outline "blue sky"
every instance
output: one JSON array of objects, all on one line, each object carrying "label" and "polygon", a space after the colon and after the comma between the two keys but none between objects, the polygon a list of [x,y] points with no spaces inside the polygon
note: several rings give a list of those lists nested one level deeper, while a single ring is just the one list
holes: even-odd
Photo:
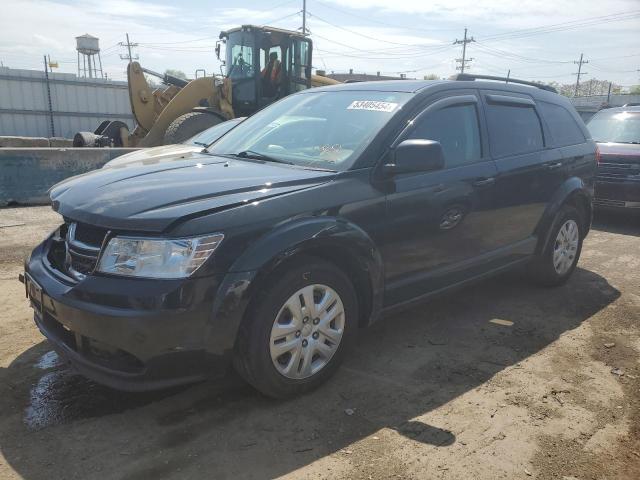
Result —
[{"label": "blue sky", "polygon": [[[352,68],[357,72],[395,74],[406,72],[408,77],[419,77],[432,72],[442,77],[453,74],[462,47],[451,44],[462,37],[465,26],[477,41],[468,46],[468,56],[473,58],[469,72],[503,75],[510,69],[512,77],[567,83],[575,81],[576,66],[572,63],[583,52],[590,63],[585,66],[586,77],[611,80],[626,86],[640,84],[640,0],[610,0],[606,2],[590,0],[431,0],[307,0],[308,17],[307,24],[314,42],[314,67],[342,73]],[[213,50],[219,30],[247,23],[264,24],[293,29],[300,28],[302,0],[227,1],[217,0],[108,0],[14,0],[4,5],[0,31],[0,60],[4,65],[19,68],[41,68],[43,53],[60,62],[60,71],[74,72],[76,68],[75,36],[88,32],[100,38],[104,68],[112,78],[124,79],[126,63],[118,57],[125,50],[116,44],[129,32],[132,40],[141,44],[135,51],[145,67],[158,71],[176,67],[191,76],[197,68],[220,72]]]}]

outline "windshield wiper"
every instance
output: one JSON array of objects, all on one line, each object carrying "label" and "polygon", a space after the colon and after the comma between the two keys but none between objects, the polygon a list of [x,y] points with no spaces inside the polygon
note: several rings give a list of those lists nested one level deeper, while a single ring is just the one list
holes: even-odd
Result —
[{"label": "windshield wiper", "polygon": [[237,157],[251,159],[260,160],[270,162],[286,164],[290,165],[294,165],[294,163],[266,155],[259,152],[254,151],[250,150],[246,150],[235,154],[231,154]]},{"label": "windshield wiper", "polygon": [[204,147],[208,147],[209,144],[202,142],[194,141],[192,142],[195,146],[196,145]]}]

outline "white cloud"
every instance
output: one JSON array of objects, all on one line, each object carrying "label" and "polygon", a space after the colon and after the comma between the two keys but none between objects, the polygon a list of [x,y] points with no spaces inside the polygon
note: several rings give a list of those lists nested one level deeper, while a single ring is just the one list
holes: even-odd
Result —
[{"label": "white cloud", "polygon": [[[353,13],[373,13],[377,12],[430,15],[434,20],[445,18],[449,20],[459,19],[459,23],[468,23],[480,21],[491,22],[500,26],[521,26],[528,27],[566,21],[586,17],[598,16],[626,11],[637,10],[639,6],[637,0],[608,0],[604,10],[602,1],[594,0],[565,0],[561,1],[521,0],[400,0],[393,1],[382,0],[349,0],[348,7],[357,11]],[[341,0],[321,0],[328,5],[333,4],[341,10],[345,10],[345,2]],[[429,29],[429,23],[425,23],[424,28]],[[422,17],[428,21],[430,17]]]},{"label": "white cloud", "polygon": [[[50,54],[53,60],[60,60],[61,70],[75,72],[75,36],[88,33],[100,38],[104,69],[117,78],[124,78],[126,63],[118,57],[126,51],[117,45],[129,31],[132,41],[141,43],[136,50],[144,66],[157,71],[175,67],[192,76],[196,68],[206,68],[208,72],[220,71],[212,49],[220,30],[244,24],[272,24],[279,27],[297,29],[301,23],[298,1],[270,9],[278,1],[222,0],[184,0],[167,4],[158,0],[17,0],[4,5],[0,33],[0,59],[4,64],[17,67],[42,68],[42,54]],[[461,48],[450,45],[456,37],[460,39],[464,26],[482,43],[485,36],[516,29],[535,27],[640,8],[637,0],[607,0],[605,10],[601,1],[589,0],[433,0],[324,0],[307,3],[311,14],[307,19],[315,46],[314,65],[330,71],[393,72],[417,70],[415,76],[433,72],[445,77],[452,73]],[[598,25],[589,28],[527,38],[488,43],[492,47],[533,58],[561,60],[574,60],[582,52],[591,58],[640,53],[635,39],[640,28],[640,20]],[[476,59],[471,71],[487,73],[504,73],[507,69],[530,76],[562,75],[570,82],[573,65],[533,63],[482,51],[480,44],[470,44],[468,53]],[[635,70],[639,56],[624,60],[599,61],[611,67],[611,71],[593,70],[600,77],[607,76],[624,84],[638,83],[637,74],[622,72]],[[327,25],[323,19],[343,28]]]},{"label": "white cloud", "polygon": [[181,10],[177,7],[164,5],[151,2],[128,0],[110,0],[106,1],[98,0],[83,0],[82,7],[99,14],[121,17],[137,17],[160,18],[169,18],[177,14]]}]

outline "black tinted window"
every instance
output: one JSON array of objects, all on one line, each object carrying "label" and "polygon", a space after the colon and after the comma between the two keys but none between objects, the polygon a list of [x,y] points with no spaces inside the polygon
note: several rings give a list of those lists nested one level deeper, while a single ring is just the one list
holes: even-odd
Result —
[{"label": "black tinted window", "polygon": [[475,105],[455,105],[430,113],[419,121],[409,137],[413,139],[425,139],[438,141],[442,146],[447,168],[475,162],[481,158],[481,149],[477,111]]},{"label": "black tinted window", "polygon": [[532,152],[543,148],[543,137],[539,119],[533,107],[527,106],[500,104],[488,104],[487,109],[487,118],[489,129],[490,148],[494,156],[504,156]]},{"label": "black tinted window", "polygon": [[577,124],[573,116],[562,106],[540,101],[539,105],[542,114],[551,132],[551,134],[557,146],[563,146],[579,144],[585,141],[582,131]]}]

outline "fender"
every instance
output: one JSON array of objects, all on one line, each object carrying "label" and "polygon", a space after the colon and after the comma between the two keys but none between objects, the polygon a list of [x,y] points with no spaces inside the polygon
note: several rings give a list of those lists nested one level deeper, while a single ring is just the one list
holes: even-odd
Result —
[{"label": "fender", "polygon": [[550,240],[550,228],[555,218],[559,211],[569,200],[577,197],[581,200],[586,202],[589,206],[588,219],[587,217],[585,237],[589,230],[591,223],[591,204],[593,196],[593,187],[585,183],[583,179],[574,176],[567,179],[556,191],[548,204],[536,229],[536,234],[539,240],[534,253],[539,254],[544,251]]},{"label": "fender", "polygon": [[282,224],[259,239],[241,255],[231,267],[229,272],[243,272],[250,271],[257,272],[250,289],[260,288],[262,282],[274,269],[295,255],[305,253],[327,259],[346,269],[359,293],[366,291],[366,295],[359,295],[359,300],[367,306],[361,311],[360,325],[367,325],[377,319],[383,303],[384,281],[382,257],[376,245],[366,232],[346,219],[331,216],[301,218]]},{"label": "fender", "polygon": [[347,267],[349,275],[360,292],[359,296],[368,306],[362,309],[359,325],[365,326],[377,319],[382,309],[383,295],[383,263],[379,251],[367,233],[346,219],[328,216],[299,218],[282,224],[255,241],[233,264],[221,283],[213,307],[213,314],[205,332],[205,347],[209,355],[230,358],[239,326],[255,290],[262,288],[265,280],[274,269],[295,255],[305,253],[331,259],[342,267]]}]

